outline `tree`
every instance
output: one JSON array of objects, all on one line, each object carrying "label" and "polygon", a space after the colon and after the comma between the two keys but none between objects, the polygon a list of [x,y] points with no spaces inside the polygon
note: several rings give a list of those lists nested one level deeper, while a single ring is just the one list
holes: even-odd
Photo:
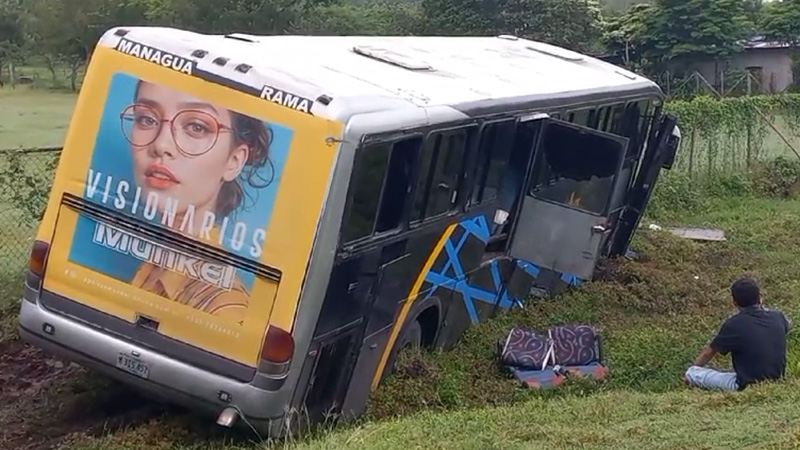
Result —
[{"label": "tree", "polygon": [[602,8],[596,0],[505,0],[502,5],[501,22],[501,31],[514,34],[528,39],[541,41],[586,53],[593,53],[600,50],[599,44],[602,36],[603,24]]},{"label": "tree", "polygon": [[601,4],[605,11],[609,13],[624,13],[628,12],[631,8],[640,4],[650,4],[653,2],[650,0],[603,0]]},{"label": "tree", "polygon": [[307,11],[292,32],[316,35],[402,35],[415,34],[421,30],[419,11],[411,5],[393,2],[372,2],[361,6],[352,4],[336,4],[319,6]]},{"label": "tree", "polygon": [[144,5],[138,0],[28,0],[30,14],[33,18],[31,25],[31,31],[37,47],[53,59],[67,62],[70,67],[71,88],[77,91],[77,75],[80,68],[87,64],[97,42],[108,29],[121,25],[137,25],[146,23]]},{"label": "tree", "polygon": [[656,38],[651,34],[655,28],[654,18],[657,13],[657,6],[649,4],[639,4],[634,6],[625,14],[610,18],[606,23],[602,41],[608,53],[617,59],[627,68],[641,72],[648,72],[651,68],[651,63],[647,58],[655,55]]},{"label": "tree", "polygon": [[422,0],[422,13],[429,33],[444,35],[488,35],[509,34],[562,46],[578,51],[586,52],[596,49],[602,33],[602,9],[595,0]]},{"label": "tree", "polygon": [[138,0],[147,3],[147,17],[153,23],[162,25],[177,26],[199,32],[214,33],[282,34],[291,32],[304,18],[310,12],[322,7],[335,5],[337,0]]},{"label": "tree", "polygon": [[755,17],[760,7],[760,0],[656,0],[653,4],[633,6],[626,14],[609,20],[604,35],[604,41],[607,51],[632,67],[649,72],[659,72],[669,68],[687,67],[696,62],[709,60],[717,62],[725,61],[742,49],[742,44],[755,30]]},{"label": "tree", "polygon": [[718,61],[725,60],[742,49],[742,41],[752,33],[754,25],[748,18],[745,7],[745,2],[741,0],[657,0],[653,28],[650,33],[654,39],[655,47],[648,56],[658,65],[668,62],[686,65],[698,60],[710,60]]},{"label": "tree", "polygon": [[[3,86],[2,77],[3,69],[22,58],[24,52],[24,48],[27,42],[24,23],[24,13],[18,0],[0,0],[0,86]],[[10,77],[13,85],[14,76],[11,72]]]},{"label": "tree", "polygon": [[800,46],[800,0],[784,0],[782,1],[771,2],[764,6],[759,25],[766,39],[787,44],[796,47]]},{"label": "tree", "polygon": [[480,36],[494,34],[498,26],[498,22],[501,11],[501,6],[498,0],[422,0],[421,6],[423,19],[426,33],[437,35],[451,35]]}]

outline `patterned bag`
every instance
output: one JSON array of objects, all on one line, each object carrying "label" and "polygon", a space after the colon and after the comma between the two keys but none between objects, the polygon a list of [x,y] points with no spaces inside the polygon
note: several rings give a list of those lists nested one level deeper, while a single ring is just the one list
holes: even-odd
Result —
[{"label": "patterned bag", "polygon": [[597,340],[597,334],[593,327],[586,325],[565,325],[550,328],[549,335],[553,343],[555,364],[566,366],[582,366],[600,362],[599,347]]},{"label": "patterned bag", "polygon": [[508,366],[519,368],[538,370],[544,370],[548,362],[552,357],[553,348],[552,341],[546,336],[541,335],[533,331],[528,331],[518,328],[513,328],[509,333],[500,352],[500,358],[503,363]]}]

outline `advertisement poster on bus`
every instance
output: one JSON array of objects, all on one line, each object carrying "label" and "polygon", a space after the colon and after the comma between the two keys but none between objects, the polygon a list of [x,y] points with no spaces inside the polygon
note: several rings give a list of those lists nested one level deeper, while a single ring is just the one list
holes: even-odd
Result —
[{"label": "advertisement poster on bus", "polygon": [[[282,172],[293,137],[292,129],[249,116],[179,90],[122,73],[116,73],[111,80],[85,181],[84,199],[103,208],[146,222],[156,228],[172,230],[189,242],[196,241],[228,252],[256,263],[260,263]],[[180,250],[157,239],[130,233],[108,221],[98,221],[83,215],[78,220],[69,253],[70,261],[154,294],[206,313],[241,323],[250,302],[255,275],[228,262],[198,256],[197,252]]]}]

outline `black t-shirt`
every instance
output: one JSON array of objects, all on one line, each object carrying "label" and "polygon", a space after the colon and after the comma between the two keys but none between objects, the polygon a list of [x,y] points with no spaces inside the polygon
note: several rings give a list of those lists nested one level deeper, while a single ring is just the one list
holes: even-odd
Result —
[{"label": "black t-shirt", "polygon": [[780,379],[784,376],[786,363],[787,341],[786,336],[790,328],[788,320],[782,312],[761,307],[749,307],[742,310],[725,321],[710,345],[712,349],[723,355],[731,354],[733,367],[737,375],[737,381],[741,391],[748,385],[759,381]]}]

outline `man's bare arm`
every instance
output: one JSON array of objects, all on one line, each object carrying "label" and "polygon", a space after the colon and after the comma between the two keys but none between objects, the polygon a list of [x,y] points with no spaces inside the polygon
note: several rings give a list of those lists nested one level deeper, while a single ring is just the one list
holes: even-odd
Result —
[{"label": "man's bare arm", "polygon": [[694,365],[697,366],[702,367],[706,365],[715,357],[717,353],[714,349],[707,345],[703,350],[697,357],[694,362]]}]

